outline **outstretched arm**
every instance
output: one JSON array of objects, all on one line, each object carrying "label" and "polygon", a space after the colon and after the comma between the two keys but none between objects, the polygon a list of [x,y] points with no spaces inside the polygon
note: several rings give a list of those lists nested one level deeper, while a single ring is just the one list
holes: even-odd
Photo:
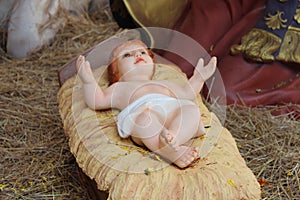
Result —
[{"label": "outstretched arm", "polygon": [[216,69],[217,60],[216,57],[212,57],[208,64],[204,66],[204,62],[202,58],[200,58],[194,70],[193,75],[189,80],[184,89],[186,90],[188,94],[187,96],[192,99],[194,99],[198,93],[200,93],[201,90],[205,81],[209,79],[212,76]]},{"label": "outstretched arm", "polygon": [[110,108],[110,99],[111,95],[108,92],[102,91],[94,77],[91,69],[90,64],[88,61],[86,61],[84,56],[80,55],[77,60],[76,65],[77,72],[79,76],[83,83],[83,87],[84,97],[86,103],[90,108],[95,110],[104,109]]}]

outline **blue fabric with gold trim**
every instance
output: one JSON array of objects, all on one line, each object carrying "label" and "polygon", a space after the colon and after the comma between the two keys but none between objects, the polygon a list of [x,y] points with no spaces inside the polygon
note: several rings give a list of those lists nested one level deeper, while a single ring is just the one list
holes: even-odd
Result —
[{"label": "blue fabric with gold trim", "polygon": [[269,0],[265,8],[263,15],[252,30],[242,38],[240,45],[233,45],[230,51],[234,54],[243,53],[246,58],[261,62],[271,62],[275,60],[278,60],[286,62],[293,62],[300,63],[300,48],[297,47],[300,40],[300,0]]}]

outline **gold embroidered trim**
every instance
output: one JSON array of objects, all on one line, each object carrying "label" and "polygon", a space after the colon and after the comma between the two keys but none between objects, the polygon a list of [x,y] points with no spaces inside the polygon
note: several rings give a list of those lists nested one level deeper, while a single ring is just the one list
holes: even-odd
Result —
[{"label": "gold embroidered trim", "polygon": [[296,20],[299,25],[300,23],[300,8],[299,8],[297,9],[296,10],[296,14],[294,16],[295,21]]},{"label": "gold embroidered trim", "polygon": [[242,37],[240,45],[233,45],[231,48],[231,53],[234,55],[240,53],[244,53],[245,57],[256,61],[263,62],[269,62],[274,61],[275,58],[272,54],[277,51],[280,46],[282,39],[271,33],[261,29],[253,28],[248,34]]},{"label": "gold embroidered trim", "polygon": [[265,23],[267,27],[273,30],[283,28],[287,27],[285,26],[287,25],[283,24],[287,22],[287,19],[282,19],[281,15],[285,12],[276,11],[278,12],[274,15],[270,15],[272,14],[268,13],[268,17],[264,17],[264,18],[266,21]]},{"label": "gold embroidered trim", "polygon": [[290,26],[287,31],[283,40],[280,50],[279,54],[277,57],[277,59],[282,61],[289,62],[293,62],[300,63],[300,45],[299,47],[300,39],[300,28]]}]

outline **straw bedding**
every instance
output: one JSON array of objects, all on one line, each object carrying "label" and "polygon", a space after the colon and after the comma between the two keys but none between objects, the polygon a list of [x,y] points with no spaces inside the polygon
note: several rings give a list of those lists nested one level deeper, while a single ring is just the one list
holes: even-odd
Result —
[{"label": "straw bedding", "polygon": [[[119,27],[105,13],[99,13],[98,15],[82,19],[68,18],[65,26],[59,32],[52,44],[33,53],[28,59],[13,59],[2,51],[0,53],[0,144],[0,199],[89,199],[87,185],[82,182],[81,173],[69,149],[68,140],[64,132],[58,109],[57,96],[59,88],[57,76],[57,69],[87,49],[120,31]],[[247,164],[254,173],[262,188],[262,198],[267,199],[300,199],[300,182],[299,178],[300,170],[300,135],[299,130],[300,122],[294,119],[283,116],[275,117],[270,114],[274,107],[252,108],[235,106],[227,108],[225,127],[227,127],[233,135],[240,151]],[[1,35],[3,39],[0,42],[3,50],[5,45],[5,31],[2,30]],[[300,109],[299,104],[294,106]]]}]

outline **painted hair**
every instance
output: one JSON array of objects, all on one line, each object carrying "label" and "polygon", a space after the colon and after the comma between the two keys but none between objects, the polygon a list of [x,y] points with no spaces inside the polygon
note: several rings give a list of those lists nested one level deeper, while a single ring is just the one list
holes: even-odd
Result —
[{"label": "painted hair", "polygon": [[149,56],[154,60],[154,55],[152,52],[142,41],[138,40],[132,40],[128,41],[115,48],[111,55],[109,67],[108,65],[108,75],[109,83],[110,85],[116,82],[118,82],[121,76],[119,71],[117,61],[119,52],[126,46],[134,44],[139,45],[146,49]]}]

